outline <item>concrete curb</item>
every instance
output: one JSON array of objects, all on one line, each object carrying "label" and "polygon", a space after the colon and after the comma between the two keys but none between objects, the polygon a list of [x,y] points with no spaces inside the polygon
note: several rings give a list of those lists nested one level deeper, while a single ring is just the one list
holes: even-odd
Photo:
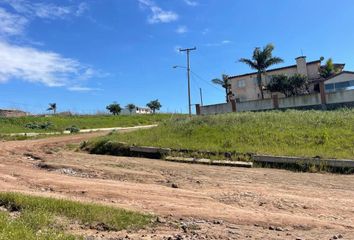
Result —
[{"label": "concrete curb", "polygon": [[311,158],[293,157],[281,156],[259,155],[255,155],[252,157],[254,162],[267,163],[271,163],[292,164],[303,164],[319,166],[324,166],[338,168],[354,168],[354,160],[338,159],[327,159]]},{"label": "concrete curb", "polygon": [[200,159],[189,158],[175,157],[166,157],[165,159],[166,161],[183,163],[198,164],[210,165],[221,166],[237,167],[252,168],[254,163],[250,162],[230,161],[224,160],[220,160]]},{"label": "concrete curb", "polygon": [[167,148],[148,147],[142,146],[131,146],[130,149],[130,151],[134,152],[143,153],[156,153],[165,154],[169,154],[171,153],[171,149]]}]

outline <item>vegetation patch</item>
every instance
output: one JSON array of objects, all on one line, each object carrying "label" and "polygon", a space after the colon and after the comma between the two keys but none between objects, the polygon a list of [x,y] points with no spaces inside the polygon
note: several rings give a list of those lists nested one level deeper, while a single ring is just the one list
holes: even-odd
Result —
[{"label": "vegetation patch", "polygon": [[58,199],[29,196],[16,193],[0,193],[0,239],[12,240],[23,239],[32,239],[40,240],[49,239],[68,240],[81,238],[70,234],[66,234],[65,231],[70,224],[78,223],[86,227],[101,230],[109,230],[116,231],[124,229],[135,229],[143,227],[151,222],[151,216],[112,207],[104,206],[96,204],[90,204]]},{"label": "vegetation patch", "polygon": [[115,116],[107,115],[98,115],[76,116],[60,116],[56,115],[44,116],[38,116],[16,117],[10,118],[0,117],[0,134],[13,133],[40,132],[38,133],[47,132],[61,132],[67,129],[85,129],[99,128],[122,127],[129,127],[134,126],[155,124],[174,116],[170,114],[152,114],[150,115]]},{"label": "vegetation patch", "polygon": [[296,110],[257,112],[248,112],[209,116],[200,116],[189,119],[185,118],[171,119],[160,123],[157,128],[140,130],[135,132],[123,133],[115,133],[95,139],[84,144],[91,149],[95,150],[91,153],[109,154],[113,146],[119,147],[119,143],[123,142],[129,145],[159,147],[177,149],[187,149],[199,152],[224,152],[247,154],[246,153],[307,157],[354,159],[354,110],[343,109],[334,111],[300,111]]}]

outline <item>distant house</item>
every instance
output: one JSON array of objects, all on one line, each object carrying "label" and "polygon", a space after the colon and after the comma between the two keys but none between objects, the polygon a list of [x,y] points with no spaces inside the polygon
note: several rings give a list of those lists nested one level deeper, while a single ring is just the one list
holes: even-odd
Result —
[{"label": "distant house", "polygon": [[136,110],[136,114],[151,114],[152,112],[153,111],[149,108],[147,108],[137,107]]},{"label": "distant house", "polygon": [[0,109],[0,117],[19,117],[26,116],[29,114],[23,111],[18,110],[4,109]]},{"label": "distant house", "polygon": [[[321,66],[321,60],[306,62],[306,56],[301,56],[296,59],[296,64],[294,65],[268,70],[262,77],[264,85],[268,84],[272,76],[277,75],[284,75],[291,76],[297,74],[305,75],[309,79],[310,87],[310,92],[314,92],[319,91],[318,87],[319,81],[324,81],[325,85],[326,91],[337,91],[337,90],[354,88],[354,72],[343,71],[345,64],[334,64],[341,72],[327,79],[322,79],[320,75],[320,69],[324,66]],[[235,97],[236,101],[241,102],[261,99],[261,94],[257,82],[257,72],[248,73],[229,77],[231,84],[231,90]],[[266,90],[264,93],[265,98],[271,98],[272,94]]]},{"label": "distant house", "polygon": [[139,115],[152,114],[152,113],[151,109],[142,107],[135,107],[137,108],[133,109],[131,113],[130,113],[129,109],[126,108],[122,110],[121,114],[123,115],[127,115],[131,114],[135,115]]}]

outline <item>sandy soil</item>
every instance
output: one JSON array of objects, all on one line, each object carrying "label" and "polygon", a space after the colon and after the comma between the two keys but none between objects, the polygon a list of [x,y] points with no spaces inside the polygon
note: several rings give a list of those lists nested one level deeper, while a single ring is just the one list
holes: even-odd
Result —
[{"label": "sandy soil", "polygon": [[0,191],[17,191],[46,196],[61,197],[84,201],[92,201],[149,213],[159,216],[158,223],[152,227],[138,231],[108,232],[75,228],[71,231],[86,235],[90,239],[299,239],[354,239],[354,175],[299,173],[284,170],[266,169],[250,169],[181,164],[148,159],[90,155],[71,150],[67,145],[79,142],[104,133],[90,133],[77,135],[34,140],[0,143]]}]

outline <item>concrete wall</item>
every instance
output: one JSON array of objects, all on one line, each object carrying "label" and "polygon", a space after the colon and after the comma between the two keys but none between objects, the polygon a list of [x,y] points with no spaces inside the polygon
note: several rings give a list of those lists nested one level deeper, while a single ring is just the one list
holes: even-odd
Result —
[{"label": "concrete wall", "polygon": [[243,111],[262,110],[268,110],[273,108],[273,100],[271,99],[265,99],[263,100],[258,100],[243,102],[237,103],[236,108],[238,113],[239,112]]},{"label": "concrete wall", "polygon": [[354,102],[354,90],[342,90],[344,91],[339,91],[330,93],[326,93],[326,95],[327,103],[330,104],[343,103]]},{"label": "concrete wall", "polygon": [[225,104],[220,104],[204,106],[201,107],[201,115],[211,115],[223,113],[228,113],[232,112],[232,107],[231,103],[223,103]]},{"label": "concrete wall", "polygon": [[284,98],[279,98],[279,108],[289,108],[300,107],[317,105],[321,105],[321,98],[319,93],[315,94],[314,94],[299,96]]},{"label": "concrete wall", "polygon": [[[278,98],[279,109],[295,108],[304,109],[322,109],[323,105],[321,99],[321,94],[317,93],[313,94],[286,98]],[[354,90],[342,90],[344,91],[339,91],[325,94],[326,101],[326,105],[328,109],[333,109],[343,107],[354,107]],[[237,112],[248,111],[256,111],[269,110],[274,109],[273,99],[266,99],[262,100],[257,100],[244,102],[240,102],[236,103],[236,108]],[[228,113],[232,112],[232,103],[224,103],[226,104],[221,104],[205,106],[200,107],[201,115],[210,115],[215,114]]]}]

